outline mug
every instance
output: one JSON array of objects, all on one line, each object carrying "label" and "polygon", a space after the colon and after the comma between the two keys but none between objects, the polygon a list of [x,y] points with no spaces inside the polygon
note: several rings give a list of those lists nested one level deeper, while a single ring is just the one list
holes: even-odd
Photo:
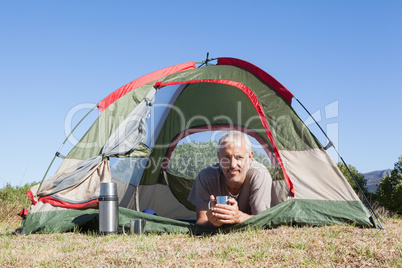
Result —
[{"label": "mug", "polygon": [[128,233],[125,232],[125,226],[128,225],[130,226],[130,232],[129,234],[134,234],[141,235],[144,233],[145,225],[146,221],[142,219],[138,219],[136,220],[130,220],[130,222],[123,225],[123,228],[122,228],[124,235],[128,235]]},{"label": "mug", "polygon": [[[218,204],[224,204],[226,205],[228,200],[232,197],[229,196],[216,196],[216,201],[212,203],[215,203],[215,205]],[[208,207],[210,210],[211,205],[211,201],[209,201],[208,203]]]}]

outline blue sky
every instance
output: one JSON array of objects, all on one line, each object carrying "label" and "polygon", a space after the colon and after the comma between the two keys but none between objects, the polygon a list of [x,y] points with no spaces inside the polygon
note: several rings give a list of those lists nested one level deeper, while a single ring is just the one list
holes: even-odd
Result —
[{"label": "blue sky", "polygon": [[[0,188],[8,182],[14,185],[22,185],[27,182],[40,181],[53,156],[65,138],[65,119],[71,109],[94,105],[117,88],[138,77],[161,68],[188,61],[203,61],[208,51],[211,57],[234,57],[248,61],[264,69],[288,88],[314,114],[321,117],[320,123],[335,141],[344,160],[362,172],[391,168],[402,153],[401,125],[402,101],[402,1],[352,1],[178,1],[53,1],[0,1],[0,89],[2,94],[0,139],[2,151],[0,158]],[[305,121],[308,116],[300,111],[300,117]]]}]

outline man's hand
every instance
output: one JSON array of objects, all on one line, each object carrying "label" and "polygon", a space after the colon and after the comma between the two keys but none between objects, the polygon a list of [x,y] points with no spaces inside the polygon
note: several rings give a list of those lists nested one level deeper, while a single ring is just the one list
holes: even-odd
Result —
[{"label": "man's hand", "polygon": [[[209,209],[206,213],[209,222],[213,224],[214,226],[218,227],[224,224],[233,224],[242,222],[246,220],[252,216],[244,213],[239,210],[237,200],[230,198],[227,205],[217,204]],[[215,197],[211,194],[210,199],[211,204],[214,204],[216,202]]]}]

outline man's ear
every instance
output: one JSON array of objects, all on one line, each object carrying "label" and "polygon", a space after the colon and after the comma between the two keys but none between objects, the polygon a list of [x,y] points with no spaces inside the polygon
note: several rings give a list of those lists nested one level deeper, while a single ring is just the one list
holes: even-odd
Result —
[{"label": "man's ear", "polygon": [[253,158],[253,154],[254,154],[252,150],[249,154],[249,159],[251,160]]}]

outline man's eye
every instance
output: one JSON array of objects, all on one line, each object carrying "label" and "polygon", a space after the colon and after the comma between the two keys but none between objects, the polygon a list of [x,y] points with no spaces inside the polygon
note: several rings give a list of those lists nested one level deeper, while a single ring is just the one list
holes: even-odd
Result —
[{"label": "man's eye", "polygon": [[244,158],[241,156],[236,156],[235,159],[238,160],[242,160]]}]

